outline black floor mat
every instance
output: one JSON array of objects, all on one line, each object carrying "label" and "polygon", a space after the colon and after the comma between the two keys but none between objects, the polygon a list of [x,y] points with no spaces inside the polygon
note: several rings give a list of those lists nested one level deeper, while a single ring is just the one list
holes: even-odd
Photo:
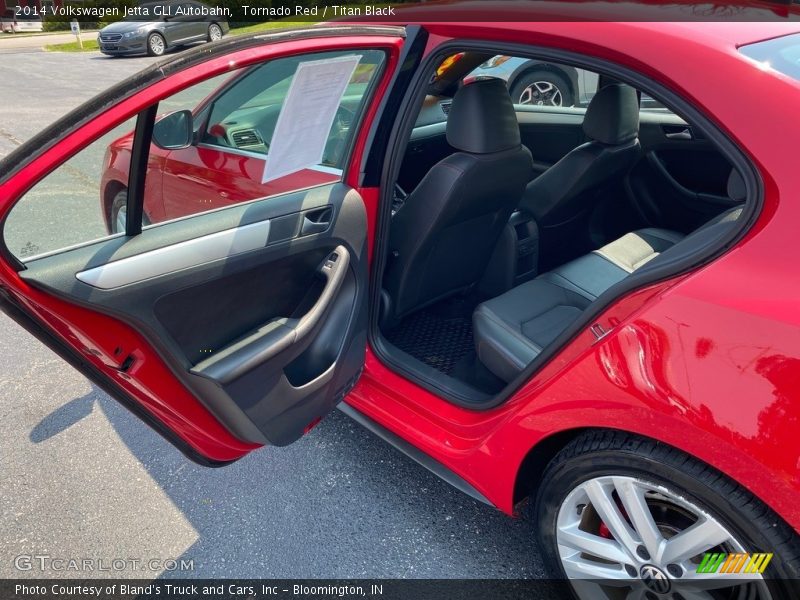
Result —
[{"label": "black floor mat", "polygon": [[504,383],[493,375],[479,362],[475,353],[472,326],[472,312],[480,301],[472,296],[460,296],[448,299],[421,310],[407,317],[396,327],[383,333],[387,340],[401,350],[427,365],[447,375],[469,384],[485,393],[493,394],[502,389]]},{"label": "black floor mat", "polygon": [[398,348],[439,371],[449,375],[458,361],[468,355],[473,349],[472,323],[470,318],[458,317],[441,317],[428,310],[422,310],[406,318],[399,326],[386,334],[387,339]]}]

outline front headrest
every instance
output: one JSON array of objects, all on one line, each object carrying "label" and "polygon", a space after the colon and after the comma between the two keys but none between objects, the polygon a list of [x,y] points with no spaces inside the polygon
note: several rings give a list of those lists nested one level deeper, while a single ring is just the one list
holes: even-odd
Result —
[{"label": "front headrest", "polygon": [[623,144],[636,138],[639,130],[639,104],[637,95],[635,90],[629,86],[617,83],[605,86],[596,93],[588,105],[583,122],[583,129],[586,136],[593,140],[606,144],[613,145]]},{"label": "front headrest", "polygon": [[742,202],[746,200],[747,192],[744,180],[737,170],[733,169],[730,174],[727,183],[727,193],[731,200]]},{"label": "front headrest", "polygon": [[446,129],[446,137],[449,144],[460,151],[479,154],[497,152],[517,147],[521,144],[519,126],[514,108],[505,83],[499,79],[487,79],[473,82],[460,88],[453,99],[448,118]]}]

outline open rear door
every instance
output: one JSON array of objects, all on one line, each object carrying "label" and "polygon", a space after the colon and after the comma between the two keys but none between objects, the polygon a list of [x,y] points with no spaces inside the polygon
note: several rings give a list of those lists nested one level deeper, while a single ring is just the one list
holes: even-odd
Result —
[{"label": "open rear door", "polygon": [[0,169],[3,251],[0,270],[3,309],[195,459],[211,464],[232,461],[263,444],[288,445],[328,413],[355,383],[363,365],[366,343],[368,215],[357,179],[366,136],[400,58],[405,31],[388,27],[325,27],[226,41],[185,53],[142,72],[78,109],[6,158]]}]

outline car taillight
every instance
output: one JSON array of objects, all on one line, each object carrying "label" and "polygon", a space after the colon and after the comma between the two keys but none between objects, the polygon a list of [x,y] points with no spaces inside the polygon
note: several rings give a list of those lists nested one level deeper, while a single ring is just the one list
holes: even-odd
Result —
[{"label": "car taillight", "polygon": [[501,65],[510,59],[512,57],[499,55],[492,58],[488,60],[481,65],[481,68],[488,69],[495,68]]}]

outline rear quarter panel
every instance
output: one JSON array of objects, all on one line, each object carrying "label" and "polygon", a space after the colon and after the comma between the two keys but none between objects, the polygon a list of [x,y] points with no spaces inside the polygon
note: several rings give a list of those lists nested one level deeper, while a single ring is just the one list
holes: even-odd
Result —
[{"label": "rear quarter panel", "polygon": [[598,342],[585,331],[500,407],[483,413],[459,408],[388,371],[373,355],[368,360],[366,377],[351,396],[353,404],[454,470],[505,512],[514,512],[516,478],[527,454],[549,436],[582,428],[609,428],[633,432],[670,444],[713,466],[747,487],[800,532],[798,464],[800,457],[800,310],[800,245],[796,244],[800,210],[800,179],[793,145],[800,136],[800,120],[788,117],[800,101],[800,83],[757,66],[740,56],[735,40],[747,36],[774,37],[797,29],[796,25],[785,26],[726,23],[680,24],[614,23],[528,23],[518,24],[430,26],[435,35],[537,44],[581,52],[623,64],[666,85],[700,110],[749,158],[761,178],[762,208],[757,220],[739,244],[712,263],[683,278],[629,296],[615,303],[599,320],[614,324],[612,332]]}]

